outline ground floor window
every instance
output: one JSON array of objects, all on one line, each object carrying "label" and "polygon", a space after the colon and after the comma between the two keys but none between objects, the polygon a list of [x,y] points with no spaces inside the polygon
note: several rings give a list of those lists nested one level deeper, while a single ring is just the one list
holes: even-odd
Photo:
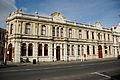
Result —
[{"label": "ground floor window", "polygon": [[87,46],[87,55],[91,54],[89,52],[89,46]]},{"label": "ground floor window", "polygon": [[42,44],[38,44],[38,56],[42,56]]},{"label": "ground floor window", "polygon": [[48,56],[48,45],[46,43],[44,46],[44,56]]},{"label": "ground floor window", "polygon": [[104,46],[105,52],[106,55],[107,53],[107,46]]},{"label": "ground floor window", "polygon": [[80,45],[78,45],[78,55],[80,55]]},{"label": "ground floor window", "polygon": [[26,56],[26,44],[24,42],[21,46],[21,56]]},{"label": "ground floor window", "polygon": [[33,46],[34,45],[30,44],[28,46],[28,56],[32,56],[33,54]]}]

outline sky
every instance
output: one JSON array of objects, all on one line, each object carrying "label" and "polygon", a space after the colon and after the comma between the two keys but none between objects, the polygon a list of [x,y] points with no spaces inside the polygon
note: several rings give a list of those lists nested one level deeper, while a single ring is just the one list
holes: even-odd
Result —
[{"label": "sky", "polygon": [[9,13],[18,9],[22,9],[23,11],[27,13],[34,14],[36,12],[40,13],[38,14],[44,16],[48,16],[52,13],[56,11],[61,13],[65,16],[67,20],[75,21],[79,23],[83,23],[83,22],[87,24],[90,23],[94,25],[94,24],[96,21],[100,21],[103,26],[109,28],[112,26],[117,25],[120,21],[120,0],[0,0],[0,27],[5,28],[6,28],[6,24],[5,22],[7,17]]}]

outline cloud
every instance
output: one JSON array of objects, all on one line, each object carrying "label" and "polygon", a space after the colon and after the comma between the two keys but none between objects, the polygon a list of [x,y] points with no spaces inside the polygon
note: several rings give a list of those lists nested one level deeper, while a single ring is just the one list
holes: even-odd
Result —
[{"label": "cloud", "polygon": [[6,19],[9,13],[18,9],[17,8],[15,5],[15,0],[0,0],[0,27],[5,28],[6,28],[6,24],[5,26],[6,22]]}]

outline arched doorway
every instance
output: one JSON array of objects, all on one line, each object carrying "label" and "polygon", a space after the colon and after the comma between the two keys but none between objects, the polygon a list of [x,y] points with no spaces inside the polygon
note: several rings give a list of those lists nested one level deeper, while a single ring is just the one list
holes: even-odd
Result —
[{"label": "arched doorway", "polygon": [[102,46],[100,44],[98,47],[98,56],[99,58],[103,58],[102,51]]},{"label": "arched doorway", "polygon": [[58,62],[60,59],[60,46],[57,46],[56,49],[56,58]]},{"label": "arched doorway", "polygon": [[7,56],[7,61],[12,61],[12,44],[10,43],[8,47],[9,54],[8,52]]}]

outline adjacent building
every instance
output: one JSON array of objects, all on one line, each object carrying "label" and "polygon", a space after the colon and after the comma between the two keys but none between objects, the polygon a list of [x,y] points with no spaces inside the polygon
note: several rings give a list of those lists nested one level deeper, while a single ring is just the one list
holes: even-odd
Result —
[{"label": "adjacent building", "polygon": [[113,26],[111,29],[113,33],[113,44],[114,42],[113,47],[113,52],[115,56],[116,56],[120,55],[120,22],[117,26]]},{"label": "adjacent building", "polygon": [[5,42],[5,34],[6,30],[1,28],[0,29],[0,64],[3,60],[4,63],[4,54]]},{"label": "adjacent building", "polygon": [[65,61],[78,60],[89,59],[87,60],[92,59],[107,58],[116,57],[116,56],[113,50],[114,45],[113,36],[114,34],[112,33],[114,32],[109,29],[103,27],[100,22],[96,22],[95,25],[73,22],[66,19],[61,13],[57,12],[52,13],[51,15],[47,17],[38,15],[39,14],[27,14],[20,10],[16,10],[18,11],[11,13],[7,19],[8,42],[8,50],[7,55],[8,59],[6,60],[16,62],[20,62],[21,59],[26,60],[24,59],[29,59],[32,63],[33,59],[34,59],[38,61],[60,61],[58,60]]}]

